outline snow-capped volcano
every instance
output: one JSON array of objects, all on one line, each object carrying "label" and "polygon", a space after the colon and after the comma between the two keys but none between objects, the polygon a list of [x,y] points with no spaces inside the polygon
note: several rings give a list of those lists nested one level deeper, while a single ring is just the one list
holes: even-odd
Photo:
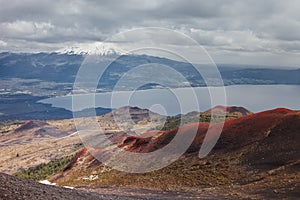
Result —
[{"label": "snow-capped volcano", "polygon": [[99,42],[96,42],[92,43],[81,43],[74,46],[69,47],[60,49],[56,52],[66,54],[64,53],[71,54],[76,54],[80,55],[93,54],[105,56],[108,55],[122,55],[127,54],[129,53],[119,47],[118,48],[115,44],[109,43]]}]

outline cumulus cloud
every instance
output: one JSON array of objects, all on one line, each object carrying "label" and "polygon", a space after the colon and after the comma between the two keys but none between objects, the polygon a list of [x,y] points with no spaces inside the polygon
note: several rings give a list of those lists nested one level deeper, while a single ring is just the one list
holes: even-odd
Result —
[{"label": "cumulus cloud", "polygon": [[[265,54],[280,58],[280,54],[284,54],[286,59],[290,55],[294,65],[298,65],[297,57],[300,53],[300,15],[298,10],[300,2],[296,0],[277,1],[273,0],[247,0],[243,1],[229,0],[214,0],[210,1],[202,0],[167,0],[163,1],[159,0],[144,1],[140,0],[128,0],[124,1],[112,0],[108,1],[84,0],[67,1],[61,0],[56,1],[46,0],[42,1],[26,0],[22,1],[14,0],[6,1],[0,0],[0,51],[30,51],[30,47],[36,51],[50,51],[74,44],[105,40],[103,39],[121,31],[142,27],[165,27],[185,33],[195,39],[207,49],[218,62],[227,62],[228,58],[232,58],[232,62],[241,62],[233,58],[240,56],[245,57],[244,62],[252,62],[256,57],[264,57]],[[172,43],[180,45],[180,41],[165,40]],[[270,56],[265,56],[265,62],[269,62]],[[166,37],[162,36],[162,40]]]}]

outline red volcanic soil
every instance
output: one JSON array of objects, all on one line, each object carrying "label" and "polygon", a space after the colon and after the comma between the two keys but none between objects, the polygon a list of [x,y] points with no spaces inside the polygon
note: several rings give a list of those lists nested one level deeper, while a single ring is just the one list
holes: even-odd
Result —
[{"label": "red volcanic soil", "polygon": [[[270,131],[284,122],[286,125],[285,129],[289,129],[294,124],[300,124],[300,121],[296,121],[296,119],[300,114],[287,109],[281,108],[245,116],[235,119],[225,121],[221,136],[213,150],[232,150],[247,146],[263,140],[263,139],[267,137]],[[159,149],[171,141],[177,133],[178,129],[174,129],[169,131],[160,131],[160,135],[154,139],[142,138],[131,136],[125,139],[121,147],[127,147],[126,150],[137,152],[150,152]],[[209,127],[209,123],[202,122],[198,123],[183,125],[180,130],[180,134],[189,134],[189,132],[198,128],[197,134],[192,144],[187,152],[192,153],[199,150]],[[213,138],[218,128],[216,127],[223,124],[218,124],[210,126],[210,135],[207,137]],[[281,135],[285,135],[284,131],[283,129]],[[297,134],[299,131],[296,131]]]},{"label": "red volcanic soil", "polygon": [[163,132],[160,136],[151,141],[149,144],[143,151],[144,152],[154,151],[161,148],[166,145],[169,144],[176,134],[183,134],[186,136],[190,135],[192,131],[193,132],[197,130],[197,134],[194,140],[194,141],[188,150],[189,152],[198,150],[193,146],[198,145],[195,143],[202,142],[208,129],[209,125],[209,123],[205,122],[201,122],[199,123],[187,124],[180,127],[180,129],[177,128],[175,129]]},{"label": "red volcanic soil", "polygon": [[66,171],[72,168],[72,167],[80,162],[85,162],[83,163],[88,164],[84,167],[89,167],[96,166],[100,164],[98,160],[93,158],[95,157],[93,156],[99,156],[105,153],[106,151],[102,149],[95,148],[91,146],[86,146],[88,147],[84,147],[83,149],[76,153],[76,154],[73,159],[72,159],[70,163],[70,164],[63,170]]},{"label": "red volcanic soil", "polygon": [[[235,119],[225,121],[222,132],[219,139],[212,152],[213,153],[220,151],[224,153],[234,151],[243,152],[245,161],[251,165],[280,165],[283,163],[291,162],[300,158],[300,151],[299,147],[300,141],[300,112],[296,112],[288,109],[279,108],[277,109],[249,115]],[[180,127],[180,132],[178,133],[178,128],[167,131],[158,131],[156,136],[150,137],[127,136],[118,147],[134,152],[151,152],[161,148],[170,143],[176,134],[184,134],[187,138],[190,134],[198,128],[196,137],[186,152],[187,154],[196,153],[199,151],[205,137],[214,138],[217,134],[218,127],[222,123],[211,125],[205,122],[199,123],[187,124]],[[95,166],[100,163],[88,153],[92,151],[92,155],[105,155],[107,151],[91,147],[84,147],[75,157],[72,162],[67,168],[68,170],[79,161],[77,160],[84,159],[88,166]],[[206,134],[209,128],[210,134]],[[153,131],[148,134],[153,135]]]},{"label": "red volcanic soil", "polygon": [[[270,169],[272,167],[277,167],[282,165],[299,161],[300,157],[300,113],[289,112],[274,126],[267,132],[267,136],[256,146],[249,151],[246,158],[246,162],[259,167],[264,168]],[[299,169],[300,165],[298,164]]]},{"label": "red volcanic soil", "polygon": [[215,148],[236,148],[245,146],[261,140],[267,136],[267,132],[274,127],[278,125],[279,122],[289,114],[297,114],[293,111],[286,109],[280,108],[255,114],[231,120],[226,121],[223,128],[222,135]]},{"label": "red volcanic soil", "polygon": [[151,138],[152,137],[145,137],[147,138],[132,136],[128,136],[119,147],[123,147],[127,150],[134,152],[141,152],[146,145],[150,142]]},{"label": "red volcanic soil", "polygon": [[73,159],[72,159],[70,163],[64,170],[65,171],[71,169],[77,162],[79,158],[85,156],[89,156],[90,154],[88,152],[89,149],[93,149],[94,148],[90,146],[86,146],[88,147],[85,147],[78,152],[76,154]]}]

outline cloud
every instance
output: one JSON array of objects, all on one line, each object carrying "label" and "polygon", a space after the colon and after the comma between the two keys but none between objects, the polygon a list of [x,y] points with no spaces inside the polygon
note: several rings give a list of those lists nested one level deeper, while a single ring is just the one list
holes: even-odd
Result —
[{"label": "cloud", "polygon": [[[119,0],[101,1],[92,0],[88,1],[82,0],[66,1],[60,0],[56,1],[46,0],[42,1],[26,0],[22,1],[12,0],[8,1],[0,0],[0,39],[3,43],[0,47],[0,51],[29,51],[31,46],[44,51],[63,48],[67,45],[97,41],[102,40],[116,33],[133,28],[146,27],[164,27],[182,32],[192,37],[210,51],[223,56],[232,54],[241,55],[251,53],[253,58],[262,52],[266,52],[278,56],[278,53],[290,54],[294,56],[300,54],[300,15],[298,10],[300,2],[296,0],[277,1],[273,0],[247,0],[243,1],[229,0],[225,1],[221,0],[187,0],[183,1],[173,0],[155,0],[149,1],[135,0],[117,1]],[[219,62],[228,59],[224,57],[218,57]],[[167,41],[180,45],[180,41]],[[167,38],[162,36],[162,40]]]},{"label": "cloud", "polygon": [[6,47],[7,45],[7,43],[1,40],[0,41],[0,47]]}]

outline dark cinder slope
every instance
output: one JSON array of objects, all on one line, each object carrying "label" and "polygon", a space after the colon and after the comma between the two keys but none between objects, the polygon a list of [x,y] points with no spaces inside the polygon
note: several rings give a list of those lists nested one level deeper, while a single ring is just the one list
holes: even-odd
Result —
[{"label": "dark cinder slope", "polygon": [[130,196],[126,195],[104,194],[82,191],[83,190],[70,189],[62,187],[41,184],[34,181],[24,179],[20,179],[16,177],[2,173],[0,173],[0,199],[7,200],[27,199],[42,200],[88,200],[117,200],[126,199],[130,200],[139,199],[149,199],[147,198]]},{"label": "dark cinder slope", "polygon": [[0,173],[0,199],[10,200],[23,199],[37,199],[46,200],[55,199],[68,200],[83,199],[103,199],[101,195],[93,193],[89,193],[81,191],[73,190],[65,188],[41,184],[33,181],[22,179],[17,178],[6,174]]}]

